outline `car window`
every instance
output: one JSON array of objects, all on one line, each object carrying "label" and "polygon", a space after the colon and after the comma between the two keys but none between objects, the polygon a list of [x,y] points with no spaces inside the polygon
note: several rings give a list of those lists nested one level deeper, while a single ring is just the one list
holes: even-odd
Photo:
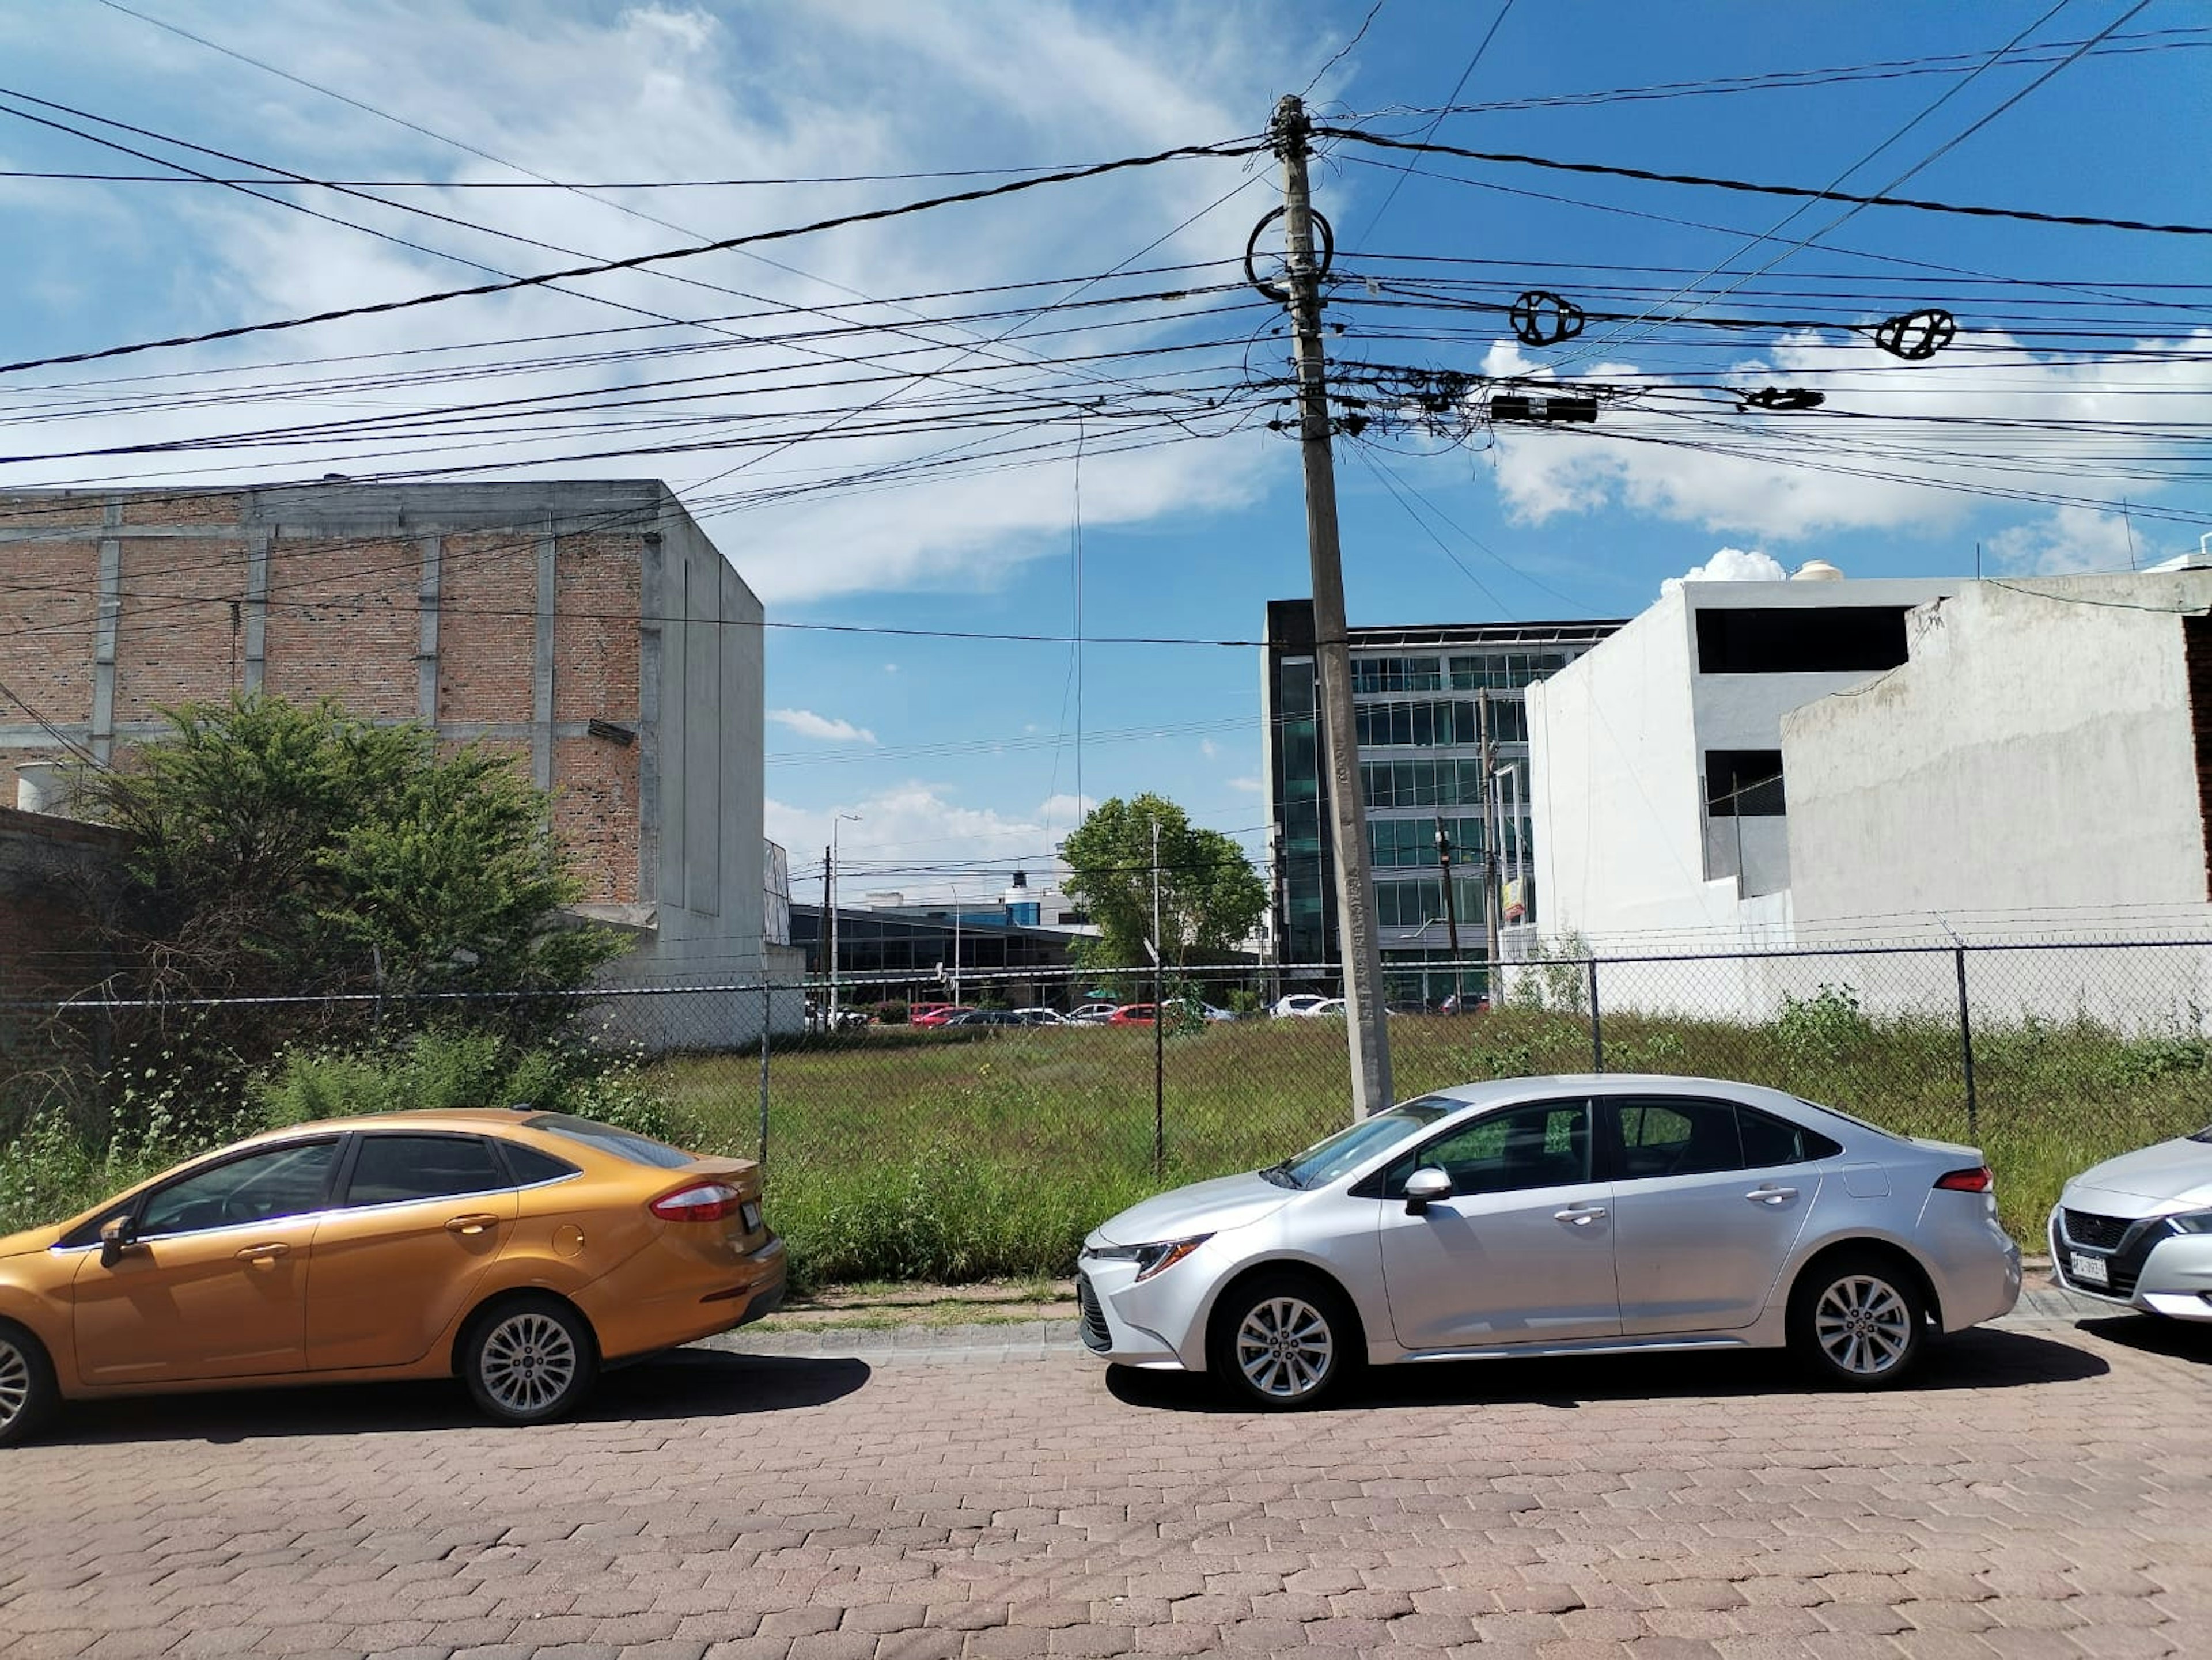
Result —
[{"label": "car window", "polygon": [[1809,1129],[1747,1107],[1739,1106],[1737,1111],[1747,1170],[1839,1157],[1843,1147],[1828,1138]]},{"label": "car window", "polygon": [[1309,1189],[1326,1184],[1398,1143],[1415,1136],[1448,1114],[1459,1110],[1463,1104],[1448,1098],[1419,1098],[1395,1105],[1353,1124],[1261,1174],[1289,1187]]},{"label": "car window", "polygon": [[152,1192],[144,1201],[137,1231],[142,1238],[287,1218],[315,1211],[324,1205],[337,1143],[336,1137],[258,1152],[192,1173]]},{"label": "car window", "polygon": [[374,1132],[363,1134],[347,1185],[345,1204],[358,1207],[426,1200],[497,1190],[513,1185],[490,1146],[480,1137],[468,1135],[400,1134]]},{"label": "car window", "polygon": [[519,1186],[527,1186],[559,1180],[578,1173],[577,1166],[536,1148],[503,1139],[499,1146]]},{"label": "car window", "polygon": [[1745,1163],[1735,1107],[1732,1103],[1686,1098],[1617,1098],[1607,1104],[1618,1126],[1621,1162],[1618,1176],[1623,1180],[1691,1176],[1743,1169]]},{"label": "car window", "polygon": [[639,1164],[664,1169],[681,1168],[694,1162],[694,1155],[641,1134],[567,1114],[543,1113],[524,1121],[523,1128],[568,1138]]},{"label": "car window", "polygon": [[1454,1196],[1512,1191],[1585,1183],[1590,1180],[1591,1138],[1587,1103],[1576,1101],[1537,1104],[1488,1114],[1434,1140],[1392,1164],[1383,1188],[1387,1197],[1402,1197],[1407,1179],[1417,1167],[1435,1166],[1451,1179]]}]

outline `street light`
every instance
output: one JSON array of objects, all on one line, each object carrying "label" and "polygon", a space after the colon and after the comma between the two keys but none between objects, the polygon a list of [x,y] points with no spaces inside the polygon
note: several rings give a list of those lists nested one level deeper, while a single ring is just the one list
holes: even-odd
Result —
[{"label": "street light", "polygon": [[860,822],[862,815],[840,812],[833,816],[828,927],[829,987],[828,991],[828,1025],[832,1032],[837,1029],[839,1022],[839,975],[837,905],[836,885],[839,825],[845,821]]}]

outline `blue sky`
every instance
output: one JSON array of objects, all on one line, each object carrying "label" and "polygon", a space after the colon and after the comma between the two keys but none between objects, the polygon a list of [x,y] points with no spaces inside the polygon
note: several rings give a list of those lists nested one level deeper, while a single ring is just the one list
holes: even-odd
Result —
[{"label": "blue sky", "polygon": [[[262,62],[258,68],[94,0],[0,0],[0,87],[321,179],[498,181],[691,179],[941,172],[1091,161],[1253,135],[1281,94],[1306,88],[1325,120],[1480,149],[1826,187],[2021,208],[2163,222],[2212,222],[2212,14],[2196,3],[1691,4],[1385,0],[1347,52],[1372,0],[1231,3],[536,4],[131,0],[132,9]],[[1338,357],[1495,374],[1561,373],[1645,391],[1583,432],[1389,437],[1340,446],[1346,593],[1355,623],[1631,614],[1723,547],[1834,562],[1852,575],[1952,574],[1991,572],[2124,568],[2194,546],[2212,495],[2170,443],[2119,424],[2212,420],[2212,291],[2148,286],[2206,282],[2205,240],[1820,204],[1436,157],[1401,176],[1401,155],[1334,141],[1314,177],[1340,243]],[[1258,845],[1257,654],[1234,647],[1088,645],[1079,723],[1069,645],[928,638],[926,632],[1071,634],[1079,482],[1069,405],[1021,391],[988,431],[906,391],[927,433],[804,440],[770,452],[710,447],[730,431],[816,432],[882,393],[811,347],[767,353],[782,390],[722,388],[686,453],[563,462],[602,441],[520,435],[498,459],[539,472],[668,477],[781,622],[913,634],[780,629],[769,636],[769,828],[804,866],[844,812],[842,848],[865,885],[981,892],[1050,852],[1085,798],[1156,789]],[[580,283],[600,300],[536,290],[0,381],[13,456],[347,417],[457,393],[325,387],[295,399],[177,409],[173,380],[98,422],[53,420],[51,386],[217,368],[243,387],[302,357],[441,348],[440,365],[495,356],[492,340],[636,324],[605,301],[690,319],[773,302],[916,326],[858,300],[1040,282],[975,312],[1190,283],[1192,298],[978,321],[1013,389],[1050,378],[1006,359],[1236,341],[1230,379],[1280,373],[1284,343],[1221,266],[1077,292],[1077,279],[1115,269],[1233,260],[1276,192],[1266,160],[1199,159],[780,243],[681,267],[753,301],[639,273]],[[0,177],[9,237],[0,355],[11,361],[361,304],[479,280],[457,257],[520,273],[572,262],[518,237],[608,258],[993,182],[988,177],[601,193],[446,188],[404,194],[462,226],[301,186],[268,192],[422,244],[421,251],[216,187]],[[1189,439],[1102,393],[1080,468],[1084,635],[1251,639],[1266,599],[1304,593],[1309,578],[1295,451],[1261,424]],[[8,462],[0,483],[317,475],[330,455],[273,441],[200,456]],[[1412,313],[1395,302],[1423,279],[1490,307],[1540,286],[1624,317],[1549,352],[1515,346],[1495,309]],[[15,116],[0,122],[0,170],[163,171]],[[1905,366],[1850,332],[1896,304],[1951,309],[1961,349]],[[1044,457],[989,471],[937,471],[898,489],[827,488],[824,481],[966,441]],[[1822,425],[1686,402],[1680,376],[1828,391]],[[566,362],[501,382],[499,395],[622,386],[684,368]],[[1949,56],[1787,88],[1571,100],[1571,95]],[[901,364],[978,369],[976,335],[938,329]],[[423,453],[362,443],[341,465],[356,476],[425,465]],[[1158,356],[1093,358],[1092,380],[1160,385]],[[1719,328],[1669,319],[1792,313],[1826,329]],[[2072,48],[2118,22],[2111,39],[1969,133]],[[795,499],[727,505],[737,490],[804,483]],[[1966,71],[2018,36],[2029,60]],[[1459,105],[1524,105],[1431,117],[1465,72]],[[1911,481],[1996,485],[2015,499]]]}]

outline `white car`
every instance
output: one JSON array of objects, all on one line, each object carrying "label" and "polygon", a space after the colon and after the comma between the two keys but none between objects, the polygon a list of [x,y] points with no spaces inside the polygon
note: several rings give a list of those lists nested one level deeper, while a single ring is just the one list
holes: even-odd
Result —
[{"label": "white car", "polygon": [[2212,1126],[2191,1136],[2168,1140],[2100,1164],[2068,1182],[2048,1221],[2049,1243],[2057,1279],[2066,1290],[2146,1312],[2189,1321],[2212,1321]]},{"label": "white car", "polygon": [[1998,1223],[1991,1174],[1976,1148],[1902,1137],[1770,1088],[1697,1078],[1610,1074],[1516,1079],[1464,1085],[1392,1106],[1272,1168],[1171,1190],[1105,1221],[1084,1242],[1077,1283],[1081,1341],[1103,1361],[1208,1373],[1245,1405],[1273,1409],[1314,1405],[1362,1366],[1476,1358],[1789,1347],[1832,1385],[1882,1387],[1906,1377],[1929,1339],[2006,1315],[2021,1288],[2021,1252]]},{"label": "white car", "polygon": [[1332,1012],[1328,1006],[1334,1004],[1334,1012],[1341,1012],[1343,1006],[1342,999],[1331,999],[1311,994],[1293,994],[1284,996],[1271,1006],[1270,1012],[1274,1017],[1310,1017],[1318,1013]]},{"label": "white car", "polygon": [[1070,1024],[1102,1025],[1109,1021],[1113,1014],[1121,1005],[1109,1001],[1089,1001],[1079,1005],[1068,1014],[1067,1018]]},{"label": "white car", "polygon": [[1032,1006],[1011,1011],[1014,1016],[1018,1017],[1023,1024],[1036,1026],[1055,1026],[1071,1024],[1070,1018],[1046,1006]]}]

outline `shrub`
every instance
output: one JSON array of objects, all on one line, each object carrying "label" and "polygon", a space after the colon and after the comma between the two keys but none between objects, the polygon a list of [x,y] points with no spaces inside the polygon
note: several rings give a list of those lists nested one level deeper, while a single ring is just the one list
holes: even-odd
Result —
[{"label": "shrub", "polygon": [[911,1012],[910,1005],[903,1000],[886,1000],[876,1004],[874,1011],[874,1021],[880,1025],[905,1025],[909,1020]]}]

